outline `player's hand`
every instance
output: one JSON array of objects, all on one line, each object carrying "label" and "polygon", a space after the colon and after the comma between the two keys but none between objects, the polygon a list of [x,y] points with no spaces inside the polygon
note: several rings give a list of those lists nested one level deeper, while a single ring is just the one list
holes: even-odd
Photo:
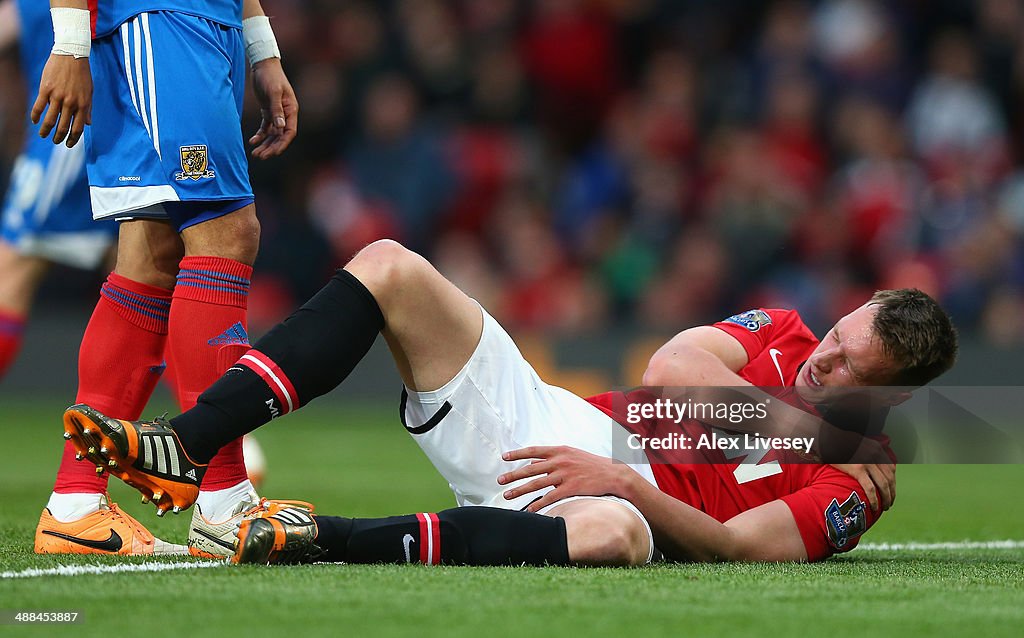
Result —
[{"label": "player's hand", "polygon": [[281,154],[290,144],[297,134],[298,104],[294,91],[285,74],[279,58],[269,58],[256,63],[252,69],[252,76],[254,91],[261,107],[262,121],[259,130],[248,141],[253,147],[252,155],[260,160]]},{"label": "player's hand", "polygon": [[528,506],[527,511],[534,512],[565,498],[578,495],[618,495],[627,478],[624,472],[632,472],[627,465],[614,463],[612,459],[591,454],[582,450],[566,446],[535,446],[504,453],[502,458],[506,461],[534,459],[530,464],[499,476],[498,483],[504,485],[527,478],[538,477],[519,486],[508,490],[503,495],[506,500],[512,500],[526,494],[550,487],[555,487]]},{"label": "player's hand", "polygon": [[36,125],[45,111],[39,130],[39,136],[45,138],[53,132],[52,140],[56,144],[66,141],[67,147],[72,147],[80,140],[86,124],[91,124],[92,81],[88,58],[75,58],[69,55],[59,55],[51,54],[45,65],[41,76],[39,93],[30,113],[31,121]]},{"label": "player's hand", "polygon": [[895,464],[891,463],[884,464],[833,464],[834,467],[856,479],[864,490],[873,511],[887,511],[892,505],[896,497],[895,484]]}]

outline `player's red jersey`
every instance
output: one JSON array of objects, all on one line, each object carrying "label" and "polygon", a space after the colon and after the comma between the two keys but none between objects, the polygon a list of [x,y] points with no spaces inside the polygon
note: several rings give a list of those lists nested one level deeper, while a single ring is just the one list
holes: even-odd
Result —
[{"label": "player's red jersey", "polygon": [[[854,478],[827,465],[809,463],[796,452],[784,450],[756,452],[704,449],[687,452],[695,462],[679,463],[680,456],[647,451],[658,486],[661,490],[723,522],[749,509],[780,499],[788,505],[797,523],[809,560],[815,561],[856,547],[859,536],[878,519],[868,506],[866,496]],[[748,363],[738,374],[754,385],[765,387],[793,386],[801,365],[808,359],[819,342],[793,310],[758,309],[742,313],[714,325],[736,338],[748,353]],[[650,402],[654,397],[643,390],[626,393],[612,392],[588,398],[590,402],[631,431],[648,436],[667,425],[650,420],[629,424],[624,409],[629,403]],[[677,432],[684,432],[694,441],[702,435],[728,438],[742,436],[715,429],[690,419],[670,426]],[[801,401],[793,388],[773,394],[810,412],[814,409]]]}]

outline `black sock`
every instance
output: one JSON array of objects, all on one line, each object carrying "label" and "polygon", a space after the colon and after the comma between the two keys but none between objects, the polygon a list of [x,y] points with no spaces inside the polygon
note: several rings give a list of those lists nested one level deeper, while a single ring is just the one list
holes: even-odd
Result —
[{"label": "black sock", "polygon": [[200,396],[194,408],[170,420],[184,448],[195,463],[207,463],[223,445],[333,389],[343,381],[369,350],[384,324],[383,315],[374,297],[356,277],[340,268],[326,286],[283,322],[276,326],[255,344],[251,350]]},{"label": "black sock", "polygon": [[375,519],[356,519],[326,516],[314,516],[318,526],[317,544],[327,553],[318,560],[354,563],[396,563],[419,562],[433,564],[485,565],[565,565],[569,563],[565,519],[524,512],[485,507],[460,507],[436,513],[426,513]]}]

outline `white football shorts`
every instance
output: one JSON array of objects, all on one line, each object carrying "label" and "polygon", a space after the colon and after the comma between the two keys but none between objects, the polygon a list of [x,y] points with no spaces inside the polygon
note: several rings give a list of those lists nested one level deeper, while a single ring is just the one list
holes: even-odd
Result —
[{"label": "white football shorts", "polygon": [[[505,452],[530,446],[569,446],[609,458],[629,447],[621,443],[629,435],[626,430],[603,412],[575,394],[542,381],[508,334],[489,313],[482,309],[483,329],[480,341],[470,359],[454,378],[438,390],[427,392],[403,390],[401,412],[403,423],[437,469],[448,482],[459,506],[487,506],[520,511],[544,492],[534,492],[509,501],[502,496],[504,491],[529,479],[508,485],[498,485],[497,476],[528,464],[529,460],[508,462],[500,457]],[[651,484],[656,485],[654,474],[639,450],[633,458],[617,460],[625,462]],[[650,533],[649,525],[634,505],[616,497],[599,497],[623,503],[642,520]]]}]

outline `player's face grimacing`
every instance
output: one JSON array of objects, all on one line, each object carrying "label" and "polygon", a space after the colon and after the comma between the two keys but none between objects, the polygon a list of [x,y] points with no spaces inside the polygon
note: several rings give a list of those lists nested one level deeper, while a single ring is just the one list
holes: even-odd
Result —
[{"label": "player's face grimacing", "polygon": [[803,399],[811,403],[822,403],[830,400],[830,389],[845,388],[886,385],[895,375],[897,365],[884,354],[881,342],[874,334],[873,323],[877,307],[870,304],[865,304],[839,320],[826,335],[801,369],[795,382],[798,392]]}]

